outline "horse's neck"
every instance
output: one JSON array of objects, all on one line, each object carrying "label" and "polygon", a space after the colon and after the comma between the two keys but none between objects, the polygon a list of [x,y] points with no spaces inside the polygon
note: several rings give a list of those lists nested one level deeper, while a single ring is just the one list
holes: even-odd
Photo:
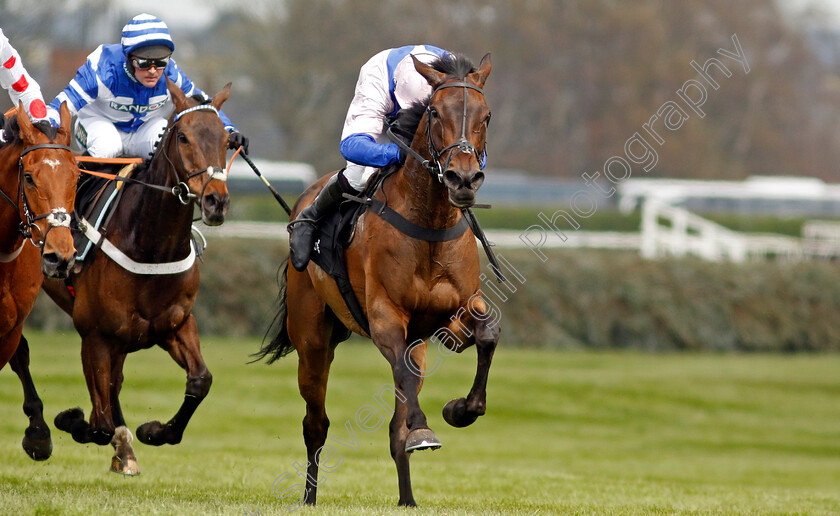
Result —
[{"label": "horse's neck", "polygon": [[415,160],[411,160],[397,174],[392,188],[386,192],[389,204],[404,217],[414,223],[425,227],[441,229],[450,227],[457,221],[459,210],[451,205],[448,200],[448,193],[444,185],[432,177],[428,171]]},{"label": "horse's neck", "polygon": [[[192,202],[184,206],[173,193],[134,184],[126,192],[117,209],[119,216],[116,222],[123,240],[122,244],[134,249],[138,256],[146,255],[146,260],[160,262],[181,259],[188,248],[193,209]],[[147,171],[140,179],[145,183],[171,188],[174,184],[175,173],[162,156],[151,162]]]}]

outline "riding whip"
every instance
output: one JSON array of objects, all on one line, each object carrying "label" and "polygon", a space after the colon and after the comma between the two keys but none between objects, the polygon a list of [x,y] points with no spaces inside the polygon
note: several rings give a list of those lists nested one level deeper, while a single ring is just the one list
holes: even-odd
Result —
[{"label": "riding whip", "polygon": [[291,215],[291,208],[282,197],[279,193],[261,173],[251,159],[244,153],[238,153],[246,162],[269,189],[275,198],[287,214],[287,215]]}]

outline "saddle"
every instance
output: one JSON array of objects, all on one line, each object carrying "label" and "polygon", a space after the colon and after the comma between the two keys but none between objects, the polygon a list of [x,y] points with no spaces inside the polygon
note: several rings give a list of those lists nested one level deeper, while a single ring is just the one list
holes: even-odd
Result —
[{"label": "saddle", "polygon": [[[356,321],[365,332],[370,335],[369,325],[360,304],[353,291],[349,279],[345,256],[345,250],[352,242],[357,221],[368,207],[360,198],[346,196],[347,200],[343,201],[337,210],[328,215],[318,224],[311,259],[334,280],[348,308]],[[387,176],[396,171],[396,166],[379,170],[369,182],[362,194],[365,198],[372,197]]]}]

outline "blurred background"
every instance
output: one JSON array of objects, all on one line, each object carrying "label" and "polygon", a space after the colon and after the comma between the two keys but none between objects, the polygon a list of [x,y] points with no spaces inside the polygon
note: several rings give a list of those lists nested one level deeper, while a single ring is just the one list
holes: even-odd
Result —
[{"label": "blurred background", "polygon": [[[486,0],[410,2],[406,0],[252,1],[237,7],[221,1],[0,0],[0,24],[50,101],[65,86],[98,43],[118,43],[122,26],[134,15],[146,11],[167,21],[176,44],[175,58],[188,75],[211,96],[230,81],[234,91],[223,109],[251,140],[251,154],[291,200],[317,176],[343,166],[337,143],[360,66],[379,49],[426,42],[478,59],[492,51],[493,69],[485,91],[494,115],[488,141],[488,178],[478,197],[495,206],[478,214],[498,248],[530,281],[503,308],[511,343],[542,347],[635,347],[647,349],[840,349],[840,326],[831,315],[840,310],[840,278],[835,261],[840,252],[840,0],[630,0]],[[234,173],[232,217],[219,232],[201,229],[211,236],[198,312],[207,314],[199,323],[206,332],[258,334],[266,327],[275,288],[269,281],[285,251],[285,214],[241,162]],[[721,87],[708,89],[702,118],[682,103],[687,118],[677,131],[661,131],[665,142],[655,146],[658,162],[647,173],[635,165],[610,194],[600,194],[583,180],[598,173],[605,189],[604,162],[626,153],[625,143],[669,101],[681,102],[677,94],[686,81],[701,79],[691,61],[701,65],[714,56],[729,67],[731,77],[712,71]],[[30,323],[54,329],[68,323],[49,314],[41,303]],[[735,51],[732,36],[736,33],[750,71],[717,50]],[[235,287],[248,284],[247,297],[237,297]],[[580,191],[587,191],[587,203],[573,204]],[[258,276],[231,277],[239,269]],[[0,107],[10,107],[8,98],[0,96]]]}]

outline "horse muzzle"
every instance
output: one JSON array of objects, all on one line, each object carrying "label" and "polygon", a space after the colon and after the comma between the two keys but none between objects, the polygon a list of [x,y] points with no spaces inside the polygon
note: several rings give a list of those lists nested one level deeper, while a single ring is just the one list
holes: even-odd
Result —
[{"label": "horse muzzle", "polygon": [[225,218],[230,206],[230,197],[228,193],[211,192],[202,196],[201,203],[202,221],[209,226],[217,226],[223,224]]},{"label": "horse muzzle", "polygon": [[43,245],[41,260],[41,268],[43,273],[46,277],[63,279],[67,277],[75,264],[76,258],[76,250],[74,246],[72,237],[69,231],[62,231],[55,228],[51,228],[55,231],[49,231]]},{"label": "horse muzzle", "polygon": [[485,176],[482,171],[466,172],[449,169],[443,173],[443,183],[447,187],[449,194],[449,200],[452,205],[461,209],[471,207],[475,202],[477,192],[483,183]]},{"label": "horse muzzle", "polygon": [[63,279],[67,278],[75,263],[76,254],[75,251],[68,257],[55,252],[43,254],[41,262],[42,266],[42,271],[45,276],[50,278]]}]

